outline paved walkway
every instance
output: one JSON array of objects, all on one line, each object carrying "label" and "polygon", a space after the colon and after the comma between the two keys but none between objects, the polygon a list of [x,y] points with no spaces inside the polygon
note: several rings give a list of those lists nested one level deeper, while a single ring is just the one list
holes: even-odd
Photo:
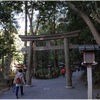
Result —
[{"label": "paved walkway", "polygon": [[[19,93],[19,99],[87,99],[87,89],[84,85],[84,83],[80,80],[80,76],[82,73],[82,71],[77,71],[79,72],[74,72],[72,78],[72,83],[74,87],[75,88],[69,89],[65,88],[66,84],[66,78],[61,76],[59,78],[51,79],[44,80],[38,79],[33,79],[32,82],[33,87],[24,86],[24,91],[25,93],[22,97],[20,94],[20,90]],[[0,99],[15,99],[15,93],[12,92],[12,89],[8,90],[0,94]],[[93,96],[94,100],[97,92],[98,93],[99,92],[100,94],[100,90],[93,90]]]}]

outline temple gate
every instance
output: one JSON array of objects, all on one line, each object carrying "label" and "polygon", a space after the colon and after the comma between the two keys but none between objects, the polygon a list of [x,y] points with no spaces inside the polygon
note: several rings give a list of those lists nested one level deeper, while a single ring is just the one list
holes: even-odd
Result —
[{"label": "temple gate", "polygon": [[[65,56],[65,60],[66,74],[66,88],[72,88],[72,81],[70,71],[70,64],[69,49],[74,49],[78,48],[78,45],[73,45],[68,43],[68,38],[78,37],[76,36],[78,36],[78,32],[80,32],[80,30],[76,30],[76,31],[69,32],[61,34],[43,35],[38,35],[32,36],[34,35],[30,36],[20,35],[18,36],[20,37],[22,41],[30,41],[30,46],[33,40],[34,41],[34,45],[32,46],[33,47],[29,46],[25,48],[22,48],[22,52],[27,51],[29,52],[29,56],[31,51],[32,50],[37,50],[35,51],[42,50],[55,50],[64,49]],[[64,44],[60,45],[52,46],[51,47],[50,40],[55,40],[58,39],[62,39],[64,40]],[[29,72],[28,77],[28,81],[30,81],[28,85],[31,85],[31,80],[30,82],[31,78],[31,73],[30,75],[31,71],[31,66],[29,63],[28,68],[28,74]],[[37,47],[36,42],[39,41],[46,41],[46,46]]]}]

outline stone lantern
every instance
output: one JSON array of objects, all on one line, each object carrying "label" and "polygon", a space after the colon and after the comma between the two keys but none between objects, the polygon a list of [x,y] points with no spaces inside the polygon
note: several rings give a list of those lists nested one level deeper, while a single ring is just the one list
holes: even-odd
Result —
[{"label": "stone lantern", "polygon": [[99,51],[100,49],[98,45],[81,45],[79,46],[79,50],[82,54],[83,53],[84,62],[83,60],[82,65],[88,66],[87,67],[87,75],[88,89],[88,99],[92,99],[92,65],[96,65],[98,63],[96,62],[95,61],[95,53],[98,49]]},{"label": "stone lantern", "polygon": [[96,62],[95,61],[95,51],[99,50],[99,46],[97,45],[81,45],[80,47],[79,45],[79,50],[82,54],[83,53],[84,62],[83,60],[82,65],[86,65],[87,67],[88,64],[95,65],[98,63]]}]

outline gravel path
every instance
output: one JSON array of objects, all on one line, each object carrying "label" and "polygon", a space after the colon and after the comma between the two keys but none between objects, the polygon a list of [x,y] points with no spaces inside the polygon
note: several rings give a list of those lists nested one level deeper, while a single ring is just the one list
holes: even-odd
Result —
[{"label": "gravel path", "polygon": [[[33,85],[32,87],[24,86],[24,91],[25,93],[22,97],[20,94],[20,90],[19,93],[19,99],[87,99],[87,89],[84,85],[84,83],[80,80],[80,76],[82,73],[82,71],[77,71],[79,72],[74,72],[72,78],[72,84],[74,88],[71,89],[65,88],[66,84],[66,77],[61,76],[57,78],[53,79],[45,79],[47,80],[43,79],[45,80],[37,79],[32,79],[32,85]],[[12,89],[8,90],[0,94],[0,99],[15,99],[15,93],[12,92]],[[100,90],[93,90],[93,98],[95,98],[96,93],[98,93],[99,92],[100,94]]]}]

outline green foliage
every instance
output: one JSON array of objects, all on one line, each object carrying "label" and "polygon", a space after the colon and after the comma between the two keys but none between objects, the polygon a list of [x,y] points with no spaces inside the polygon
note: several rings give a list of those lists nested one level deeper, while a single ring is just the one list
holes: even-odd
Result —
[{"label": "green foliage", "polygon": [[51,77],[50,76],[49,74],[48,76],[48,69],[38,69],[36,72],[36,76],[35,74],[36,78],[46,79]]},{"label": "green foliage", "polygon": [[1,8],[0,13],[0,23],[2,23],[1,26],[4,27],[5,27],[5,24],[11,22],[11,20],[14,24],[15,23],[16,28],[18,25],[17,26],[17,21],[15,20],[14,15],[14,14],[18,13],[17,14],[21,12],[22,12],[22,7],[21,9],[22,3],[23,2],[19,2],[15,1],[16,2],[12,1],[0,1],[0,10]]},{"label": "green foliage", "polygon": [[98,72],[93,73],[95,74],[93,78],[93,84],[97,84],[100,83],[100,73]]},{"label": "green foliage", "polygon": [[48,53],[51,51],[42,51],[38,52],[38,60],[41,68],[42,65],[44,68],[47,68],[47,66],[49,62],[49,58],[50,54]]},{"label": "green foliage", "polygon": [[77,61],[81,63],[83,60],[83,54],[78,51],[80,50],[74,49],[72,50],[70,50],[70,57],[72,62],[77,62]]},{"label": "green foliage", "polygon": [[55,70],[53,67],[51,69],[45,68],[44,69],[42,68],[43,69],[39,68],[36,72],[35,77],[41,79],[46,79],[55,78],[59,76],[60,74],[60,72]]},{"label": "green foliage", "polygon": [[[82,45],[87,44],[92,44],[93,42],[93,38],[94,38],[89,28],[82,18],[79,16],[73,11],[68,7],[67,2],[53,1],[28,1],[28,12],[31,13],[32,9],[35,9],[35,11],[39,11],[39,15],[37,15],[37,18],[39,18],[39,24],[38,31],[38,35],[49,34],[56,34],[60,33],[61,34],[69,31],[73,31],[78,29],[82,30],[81,31],[78,37],[73,38],[69,38],[69,43]],[[16,49],[14,45],[14,34],[17,34],[17,30],[18,26],[16,19],[15,20],[14,15],[18,14],[18,13],[22,12],[22,8],[23,2],[19,1],[1,1],[0,4],[0,26],[2,27],[2,31],[0,35],[0,57],[8,55],[13,56],[19,61],[21,60],[22,62],[22,55],[19,56],[19,52],[16,53]],[[53,55],[54,55],[52,50],[48,51],[38,51],[38,64],[39,68],[36,73],[39,77],[45,78],[49,77],[50,78],[55,77],[55,73],[56,73],[53,63],[54,59]],[[92,3],[92,5],[93,9],[95,6],[93,6],[96,3],[89,1],[80,1],[76,2],[72,1],[75,5],[77,7],[80,9],[82,9],[87,15],[91,17],[90,15],[92,11],[91,12],[91,7],[90,3]],[[76,50],[70,50],[70,56],[72,61],[77,61],[82,62],[83,60],[83,55],[79,53],[78,49]],[[98,70],[99,72],[99,68],[97,71],[95,68],[93,68],[93,76],[94,74],[93,83],[99,82],[100,77]],[[57,53],[58,57],[56,58],[60,61],[64,61],[64,51],[62,50],[58,50]],[[56,43],[55,41],[51,41],[51,44],[54,45],[63,44],[63,40],[56,40]],[[91,19],[97,30],[98,31],[100,32],[99,24],[93,19]],[[54,67],[51,68],[51,73],[52,74],[48,75],[48,64],[50,64]],[[96,52],[96,59],[98,63],[100,60],[100,56],[99,58],[100,52]],[[98,4],[97,8],[95,9],[97,14],[99,14],[100,7],[99,9],[100,2],[97,2]],[[45,45],[45,44],[44,40],[43,42],[38,41],[37,46],[41,46]],[[36,19],[34,23],[33,21],[33,30],[35,30],[37,24],[37,20]],[[86,80],[86,75],[85,78]]]},{"label": "green foliage", "polygon": [[[70,30],[81,29],[81,31],[78,37],[78,38],[68,40],[72,43],[76,43],[80,45],[96,44],[97,44],[91,32],[89,27],[86,24],[84,20],[69,8],[67,9],[69,9],[68,13],[68,17],[70,20],[70,21],[67,28],[70,32]],[[72,2],[75,6],[76,7],[79,9],[80,9],[84,12],[90,17],[91,12],[92,12],[97,16],[93,19],[90,18],[92,20],[93,24],[96,28],[99,33],[100,31],[99,25],[96,20],[93,20],[96,18],[98,18],[95,11],[96,11],[96,9],[100,4],[99,2],[84,1],[74,2],[72,0]],[[100,51],[97,51],[96,54],[96,60],[98,63],[98,65],[94,67],[93,65],[93,86],[97,86],[95,85],[100,84],[100,77],[99,73],[100,67],[99,68],[100,64],[99,62],[100,60],[100,56],[99,58]],[[71,55],[71,59],[72,57],[75,61],[77,58],[77,60],[82,62],[83,61],[82,57],[83,59],[83,55],[79,55],[79,54],[72,50],[71,53],[72,53]],[[87,86],[87,72],[85,69],[85,72],[82,78],[83,78],[85,86],[86,84]],[[92,17],[94,17],[93,15]]]},{"label": "green foliage", "polygon": [[[22,7],[21,9],[22,3],[23,2],[5,1],[7,2],[3,1],[0,1],[0,66],[1,64],[4,70],[4,63],[5,63],[4,61],[6,56],[9,56],[11,59],[12,61],[12,57],[14,59],[16,58],[15,54],[16,55],[15,53],[17,52],[16,50],[15,43],[15,39],[14,41],[15,37],[15,34],[18,34],[17,29],[18,28],[19,28],[17,21],[15,18],[16,13],[18,16],[18,13],[22,12]],[[19,53],[17,56],[17,58],[19,57]],[[19,58],[21,58],[20,60],[22,61],[22,57]],[[16,59],[18,60],[20,59]]]}]

